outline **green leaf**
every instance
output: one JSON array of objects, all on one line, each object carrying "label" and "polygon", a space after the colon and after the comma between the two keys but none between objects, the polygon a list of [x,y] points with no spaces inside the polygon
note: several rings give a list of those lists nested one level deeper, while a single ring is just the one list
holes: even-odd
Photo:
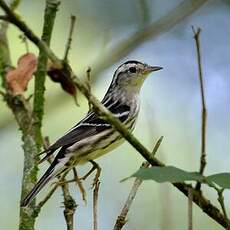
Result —
[{"label": "green leaf", "polygon": [[155,167],[149,168],[141,168],[135,173],[130,177],[135,177],[139,178],[143,180],[147,180],[151,179],[159,183],[168,182],[174,183],[178,182],[191,181],[200,181],[200,182],[205,178],[197,172],[188,172],[180,169],[173,166],[157,167],[153,166]]},{"label": "green leaf", "polygon": [[230,189],[230,173],[217,173],[219,174],[214,174],[207,177],[208,180],[210,180],[218,185],[223,188]]}]

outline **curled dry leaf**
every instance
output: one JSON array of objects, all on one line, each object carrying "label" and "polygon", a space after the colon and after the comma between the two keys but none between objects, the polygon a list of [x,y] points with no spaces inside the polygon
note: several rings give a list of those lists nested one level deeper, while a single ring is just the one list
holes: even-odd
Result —
[{"label": "curled dry leaf", "polygon": [[49,62],[48,65],[48,69],[47,73],[51,79],[55,82],[61,83],[60,84],[64,91],[73,96],[77,104],[76,97],[76,93],[77,93],[75,84],[71,76],[71,72],[66,68],[65,67],[62,69],[58,68],[53,64]]},{"label": "curled dry leaf", "polygon": [[37,57],[32,53],[28,53],[21,56],[18,61],[18,65],[17,68],[9,70],[6,75],[6,81],[9,91],[14,95],[22,94],[25,90],[26,91],[28,83],[31,79],[34,72],[36,71],[37,67]]}]

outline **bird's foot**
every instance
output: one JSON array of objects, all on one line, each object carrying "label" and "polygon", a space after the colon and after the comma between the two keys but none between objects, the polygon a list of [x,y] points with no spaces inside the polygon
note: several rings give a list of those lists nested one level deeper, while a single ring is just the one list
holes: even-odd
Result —
[{"label": "bird's foot", "polygon": [[100,166],[94,161],[92,160],[88,161],[92,164],[92,168],[82,177],[79,179],[84,180],[86,180],[96,169],[96,174],[93,181],[92,186],[91,188],[95,188],[99,181],[99,178],[101,174],[101,170]]}]

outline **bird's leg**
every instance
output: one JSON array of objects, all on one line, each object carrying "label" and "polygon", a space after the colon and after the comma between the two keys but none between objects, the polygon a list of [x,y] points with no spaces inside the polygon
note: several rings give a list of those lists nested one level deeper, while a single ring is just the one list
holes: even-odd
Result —
[{"label": "bird's leg", "polygon": [[74,179],[68,180],[65,179],[65,177],[68,173],[70,171],[67,167],[66,169],[57,175],[56,174],[56,179],[57,177],[58,181],[51,183],[54,184],[55,184],[59,186],[63,186],[65,184],[71,183],[76,181]]},{"label": "bird's leg", "polygon": [[78,175],[77,172],[76,168],[71,169],[73,170],[74,178],[69,180],[60,180],[56,182],[53,183],[56,184],[58,186],[64,186],[62,185],[68,184],[74,182],[75,182],[79,189],[82,196],[82,200],[86,203],[87,202],[86,197],[86,192],[81,181],[81,180]]},{"label": "bird's leg", "polygon": [[85,180],[96,170],[95,166],[92,166],[90,170],[83,176],[79,179],[84,180]]},{"label": "bird's leg", "polygon": [[82,200],[86,203],[87,203],[86,196],[86,192],[84,188],[80,178],[78,176],[76,168],[73,168],[74,179],[76,184],[79,188],[80,192],[82,196]]},{"label": "bird's leg", "polygon": [[84,175],[81,179],[82,180],[86,180],[96,169],[96,174],[93,181],[92,188],[95,187],[99,180],[100,174],[101,174],[101,170],[100,166],[94,161],[92,160],[88,161],[92,164],[92,167],[89,172]]},{"label": "bird's leg", "polygon": [[92,188],[96,188],[98,186],[99,182],[99,178],[101,174],[101,167],[94,161],[90,161],[94,166],[96,170],[96,174],[93,181]]}]

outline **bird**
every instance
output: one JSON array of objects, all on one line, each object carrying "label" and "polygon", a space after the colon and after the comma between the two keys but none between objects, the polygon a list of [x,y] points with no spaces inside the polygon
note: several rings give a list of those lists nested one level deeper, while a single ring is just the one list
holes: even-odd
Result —
[{"label": "bird", "polygon": [[[46,184],[52,179],[72,169],[76,166],[93,160],[111,151],[123,143],[124,139],[120,133],[114,129],[112,125],[100,117],[91,109],[81,121],[79,122],[53,144],[41,153],[47,154],[39,162],[43,162],[48,159],[51,155],[57,151],[57,153],[53,161],[43,175],[24,199],[23,198],[19,206],[24,207],[30,204],[35,197]],[[143,83],[149,74],[162,69],[162,67],[149,65],[135,60],[129,60],[120,65],[115,71],[110,85],[104,97],[101,102],[115,117],[119,119],[125,127],[131,131],[134,129],[138,115],[140,104],[140,98],[139,94]]]}]

